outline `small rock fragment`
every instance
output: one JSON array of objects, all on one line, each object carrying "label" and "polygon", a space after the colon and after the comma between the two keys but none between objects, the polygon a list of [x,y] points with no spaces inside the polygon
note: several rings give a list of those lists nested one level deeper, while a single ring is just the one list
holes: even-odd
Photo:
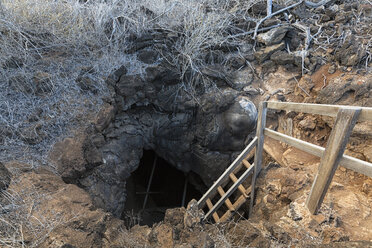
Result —
[{"label": "small rock fragment", "polygon": [[252,95],[256,95],[260,94],[260,92],[252,86],[250,85],[245,87],[244,86],[243,91],[246,93]]},{"label": "small rock fragment", "polygon": [[29,144],[34,145],[39,143],[44,139],[45,135],[45,134],[42,130],[42,124],[38,123],[33,124],[33,125],[23,128],[19,133],[20,138],[25,142],[26,142]]},{"label": "small rock fragment", "polygon": [[115,115],[115,108],[111,105],[106,104],[108,105],[104,107],[103,107],[97,115],[95,123],[95,127],[97,131],[102,132],[112,121]]},{"label": "small rock fragment", "polygon": [[259,62],[259,63],[263,63],[265,60],[269,59],[272,54],[277,51],[279,51],[285,48],[285,45],[283,41],[282,43],[266,47],[257,51],[254,55],[255,57]]},{"label": "small rock fragment", "polygon": [[328,73],[330,74],[334,74],[336,71],[336,66],[335,65],[331,65],[328,69]]},{"label": "small rock fragment", "polygon": [[306,117],[305,118],[305,119],[299,122],[299,127],[305,130],[314,130],[316,126],[316,122],[315,119],[309,116],[308,116]]},{"label": "small rock fragment", "polygon": [[192,228],[200,224],[204,216],[204,214],[203,210],[199,209],[198,206],[197,201],[194,199],[188,203],[188,204],[185,215],[184,216],[184,224],[185,228]]},{"label": "small rock fragment", "polygon": [[263,33],[262,33],[257,36],[257,40],[262,43],[263,43],[268,46],[269,46],[280,43],[283,39],[289,29],[289,27],[283,26],[281,27],[275,28],[270,30],[270,31]]},{"label": "small rock fragment", "polygon": [[295,59],[295,56],[292,54],[287,53],[289,52],[281,51],[276,51],[278,52],[274,52],[271,56],[270,59],[277,64],[282,65],[289,64],[293,64]]},{"label": "small rock fragment", "polygon": [[142,49],[144,50],[140,50],[137,55],[138,60],[146,64],[151,64],[155,63],[158,58],[158,53],[155,51],[151,49]]}]

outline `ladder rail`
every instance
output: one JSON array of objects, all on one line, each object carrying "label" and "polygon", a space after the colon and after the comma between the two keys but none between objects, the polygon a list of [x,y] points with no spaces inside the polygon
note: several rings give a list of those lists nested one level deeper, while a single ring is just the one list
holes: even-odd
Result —
[{"label": "ladder rail", "polygon": [[[235,209],[239,209],[247,200],[248,196],[251,192],[251,186],[249,186],[249,188],[245,190],[244,194],[240,195],[240,196],[235,202],[233,205],[233,206]],[[233,211],[228,210],[220,219],[219,217],[219,222],[224,222],[230,219],[234,213]]]},{"label": "ladder rail", "polygon": [[198,206],[200,210],[201,209],[204,208],[207,199],[210,198],[216,193],[217,189],[224,181],[229,179],[229,177],[230,173],[234,171],[234,170],[238,165],[242,163],[243,159],[250,153],[250,151],[256,147],[258,139],[256,136],[250,143],[243,151],[225,171],[203,196],[198,202]]},{"label": "ladder rail", "polygon": [[244,182],[251,173],[253,173],[254,165],[253,163],[252,166],[243,173],[240,177],[229,189],[225,194],[224,196],[220,198],[213,208],[209,210],[207,214],[205,215],[204,219],[208,219],[217,209],[221,207],[221,206],[226,200],[238,187],[240,185]]}]

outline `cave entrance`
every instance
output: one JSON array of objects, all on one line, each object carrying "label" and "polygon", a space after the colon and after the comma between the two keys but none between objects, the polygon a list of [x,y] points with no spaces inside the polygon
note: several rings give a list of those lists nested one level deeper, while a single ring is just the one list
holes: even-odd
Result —
[{"label": "cave entrance", "polygon": [[144,150],[143,155],[138,168],[131,175],[127,182],[127,196],[124,211],[122,216],[128,226],[132,226],[138,224],[151,226],[155,223],[162,221],[164,217],[166,209],[171,208],[184,206],[192,199],[199,199],[202,195],[200,191],[190,182],[201,181],[200,177],[194,173],[185,173],[179,170],[160,157],[159,158],[153,150]]}]

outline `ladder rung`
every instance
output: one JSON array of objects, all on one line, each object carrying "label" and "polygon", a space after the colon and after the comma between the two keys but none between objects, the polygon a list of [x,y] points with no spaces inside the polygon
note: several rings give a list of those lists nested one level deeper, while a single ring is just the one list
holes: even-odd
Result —
[{"label": "ladder rung", "polygon": [[[247,160],[248,159],[243,159],[242,162],[231,172],[234,174],[238,173],[241,169],[242,169],[243,165],[248,169],[249,169],[251,165]],[[223,183],[222,187],[226,186]],[[227,185],[227,182],[226,183]]]},{"label": "ladder rung", "polygon": [[[243,185],[239,185],[238,190],[239,188],[239,190],[244,196],[246,198],[249,196],[247,195],[246,194],[246,190]],[[239,179],[234,175],[236,174],[232,173],[228,176],[230,176],[230,178],[233,182],[234,183]]]},{"label": "ladder rung", "polygon": [[217,187],[222,185],[223,188],[229,179],[228,175],[236,169],[237,167],[242,166],[242,160],[247,157],[247,156],[256,146],[257,145],[258,137],[256,136],[248,145],[242,152],[217,180],[213,184],[209,189],[202,197],[198,202],[199,209],[200,208],[204,208],[207,199],[209,198],[213,198],[217,192]]},{"label": "ladder rung", "polygon": [[[239,178],[238,181],[233,184],[223,196],[221,196],[221,197],[213,207],[213,208],[209,210],[206,214],[204,218],[206,219],[210,217],[213,213],[217,211],[217,210],[227,199],[238,187],[240,185],[244,182],[251,173],[253,173],[254,168],[254,164],[252,164],[250,168],[245,171]],[[228,176],[231,172],[227,174]]]},{"label": "ladder rung", "polygon": [[248,170],[249,169],[251,165],[248,161],[244,159],[243,161],[242,159],[242,162],[245,166]]},{"label": "ladder rung", "polygon": [[[248,198],[243,195],[241,195],[238,199],[233,205],[235,209],[239,209],[247,200],[247,199]],[[231,218],[231,217],[233,214],[233,212],[228,210],[220,219],[220,222],[224,222]],[[245,192],[246,195],[250,194],[251,190],[251,185]]]},{"label": "ladder rung", "polygon": [[[234,209],[233,205],[229,199],[227,198],[225,202],[225,204],[228,208],[229,210],[233,211],[236,209]],[[221,186],[220,185],[217,189],[221,197],[223,197],[225,194],[225,192]]]},{"label": "ladder rung", "polygon": [[[217,223],[221,220],[220,219],[217,213],[215,211],[212,216],[215,222]],[[210,199],[209,198],[206,200],[206,204],[210,210],[211,209],[213,208],[213,205]]]}]

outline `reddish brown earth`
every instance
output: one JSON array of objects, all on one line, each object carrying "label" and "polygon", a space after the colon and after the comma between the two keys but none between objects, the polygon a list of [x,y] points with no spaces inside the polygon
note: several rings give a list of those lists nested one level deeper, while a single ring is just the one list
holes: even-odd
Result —
[{"label": "reddish brown earth", "polygon": [[[19,211],[27,214],[28,223],[22,223],[24,243],[44,247],[229,247],[352,247],[372,247],[372,199],[372,179],[341,167],[337,171],[318,215],[310,215],[305,205],[306,198],[319,165],[319,158],[308,154],[268,138],[265,142],[265,165],[258,180],[258,190],[253,217],[246,221],[242,215],[248,206],[243,206],[240,212],[229,223],[215,224],[200,224],[201,213],[190,205],[188,209],[169,209],[163,222],[156,224],[151,228],[137,225],[128,230],[123,221],[96,207],[87,193],[76,185],[66,183],[59,177],[47,170],[42,168],[35,171],[27,165],[15,162],[5,164],[11,173],[20,175],[12,180],[8,190],[19,195],[23,204]],[[276,87],[281,86],[285,89],[280,95],[270,96],[269,100],[278,98],[293,101],[319,102],[319,96],[326,87],[332,84],[337,85],[339,81],[348,81],[358,92],[358,85],[365,84],[372,85],[371,76],[361,76],[354,74],[337,72],[332,74],[328,74],[328,66],[324,66],[309,79],[301,78],[298,83],[293,81],[293,76],[281,69],[274,76]],[[297,113],[270,113],[268,121],[269,127],[324,147],[331,130],[332,120],[316,116]],[[359,123],[356,128],[347,147],[347,154],[372,162],[371,124]],[[85,161],[83,156],[84,142],[72,141],[63,148],[67,151],[62,154],[52,154],[75,162],[76,168],[84,170]],[[363,106],[371,106],[369,98],[365,99],[366,93],[358,99],[355,94],[347,93],[334,103],[346,104],[350,101]],[[305,82],[315,86],[307,88],[310,97],[297,85]],[[269,89],[274,82],[269,77],[264,86]],[[324,74],[327,79],[324,85]]]}]

